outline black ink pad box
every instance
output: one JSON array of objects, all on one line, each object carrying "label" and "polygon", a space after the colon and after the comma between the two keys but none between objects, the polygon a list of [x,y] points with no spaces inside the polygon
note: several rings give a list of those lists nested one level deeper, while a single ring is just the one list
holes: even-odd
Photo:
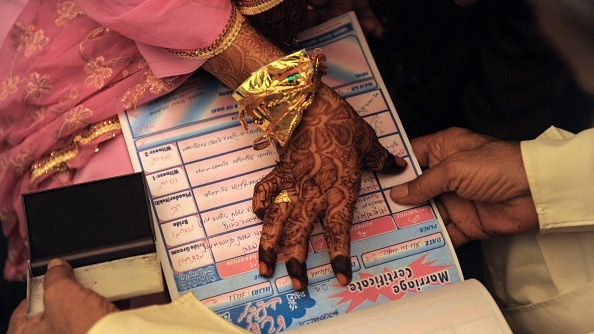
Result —
[{"label": "black ink pad box", "polygon": [[22,196],[25,213],[30,253],[27,296],[29,303],[29,317],[43,311],[43,278],[49,261],[54,258],[61,258],[69,262],[73,267],[77,281],[110,300],[115,301],[165,291],[160,265],[156,252],[152,217],[144,175],[140,173],[126,175],[26,194]]}]

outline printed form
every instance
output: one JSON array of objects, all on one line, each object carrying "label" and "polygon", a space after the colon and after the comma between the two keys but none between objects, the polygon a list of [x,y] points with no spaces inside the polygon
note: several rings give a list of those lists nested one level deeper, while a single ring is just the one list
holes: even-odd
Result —
[{"label": "printed form", "polygon": [[258,275],[258,248],[262,222],[253,214],[251,205],[253,186],[274,168],[276,155],[271,146],[257,152],[251,145],[262,134],[253,123],[246,132],[239,122],[237,105],[230,90],[209,75],[198,73],[169,95],[119,115],[134,168],[145,173],[154,215],[158,251],[172,299],[186,293],[193,293],[216,313],[234,323],[255,332],[276,332],[316,322],[380,303],[399,299],[463,280],[460,268],[435,206],[431,203],[415,207],[400,206],[389,199],[391,186],[414,178],[420,171],[393,104],[387,92],[354,14],[348,13],[300,35],[301,47],[310,51],[319,47],[327,57],[328,74],[321,79],[341,94],[376,131],[381,143],[394,154],[407,158],[409,165],[404,173],[394,176],[363,170],[361,192],[357,202],[351,234],[353,280],[349,286],[340,286],[334,277],[321,227],[318,222],[309,240],[309,256],[307,262],[309,286],[306,292],[294,292],[285,269],[283,255],[279,254],[275,275],[269,280]]}]

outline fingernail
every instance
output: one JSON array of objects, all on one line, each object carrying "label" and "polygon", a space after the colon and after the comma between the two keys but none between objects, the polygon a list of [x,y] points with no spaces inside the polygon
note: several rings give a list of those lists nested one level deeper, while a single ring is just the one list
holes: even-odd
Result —
[{"label": "fingernail", "polygon": [[52,259],[48,264],[47,270],[48,269],[50,269],[56,266],[59,266],[64,265],[64,260],[57,258],[56,259]]},{"label": "fingernail", "polygon": [[260,275],[264,277],[269,278],[273,275],[276,259],[276,252],[270,248],[264,249],[262,245],[259,245],[259,271]]},{"label": "fingernail", "polygon": [[295,291],[304,291],[307,285],[307,284],[304,285],[299,279],[295,278],[291,278],[292,285]]},{"label": "fingernail", "polygon": [[392,200],[397,201],[407,196],[408,194],[408,186],[405,182],[405,184],[402,184],[393,186],[390,192],[390,197],[391,195]]},{"label": "fingernail", "polygon": [[350,283],[352,279],[352,275],[351,262],[350,258],[342,255],[338,255],[333,259],[331,261],[331,266],[335,274],[335,276],[339,283],[344,286]]},{"label": "fingernail", "polygon": [[300,262],[296,259],[292,258],[285,263],[288,274],[292,281],[293,287],[296,291],[304,291],[308,284],[308,280],[306,264],[304,262]]},{"label": "fingernail", "polygon": [[272,276],[273,272],[266,263],[263,262],[259,262],[259,273],[262,277],[269,278]]},{"label": "fingernail", "polygon": [[391,155],[388,155],[384,161],[383,166],[381,172],[386,173],[400,173],[405,169],[408,164],[406,160],[400,157],[396,156],[394,156],[390,154]]},{"label": "fingernail", "polygon": [[344,274],[340,273],[336,273],[335,276],[340,285],[344,286],[348,285],[351,281],[351,280],[347,278]]}]

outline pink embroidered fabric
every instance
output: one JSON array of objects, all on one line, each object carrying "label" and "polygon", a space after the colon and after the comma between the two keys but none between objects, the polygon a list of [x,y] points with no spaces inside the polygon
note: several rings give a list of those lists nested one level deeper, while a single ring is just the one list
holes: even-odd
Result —
[{"label": "pink embroidered fabric", "polygon": [[[4,278],[11,280],[19,280],[25,277],[27,259],[26,234],[21,194],[119,174],[131,171],[130,162],[118,129],[93,137],[84,131],[92,124],[99,126],[125,109],[130,109],[171,91],[182,83],[203,61],[184,59],[170,54],[162,48],[193,49],[209,46],[221,33],[230,17],[231,6],[229,1],[145,0],[109,1],[29,0],[19,11],[3,42],[0,51],[0,218],[3,233],[9,239],[9,255],[4,267]],[[75,154],[63,164],[36,178],[31,179],[31,166],[72,153],[72,145],[76,135],[88,136],[88,141],[78,142]]]}]

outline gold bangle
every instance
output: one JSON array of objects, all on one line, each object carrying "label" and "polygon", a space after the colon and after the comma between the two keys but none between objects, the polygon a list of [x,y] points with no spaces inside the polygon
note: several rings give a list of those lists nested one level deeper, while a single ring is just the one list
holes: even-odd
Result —
[{"label": "gold bangle", "polygon": [[243,0],[235,2],[238,9],[243,15],[254,15],[259,14],[273,8],[284,1],[282,0]]},{"label": "gold bangle", "polygon": [[217,38],[214,43],[207,47],[191,51],[175,50],[166,48],[167,51],[175,55],[186,58],[195,59],[208,59],[221,53],[227,49],[233,42],[241,29],[244,19],[238,9],[233,5],[230,18],[222,33]]},{"label": "gold bangle", "polygon": [[301,120],[303,112],[310,106],[321,82],[321,77],[325,72],[325,68],[320,62],[326,60],[320,49],[316,49],[309,57],[305,50],[298,51],[270,63],[256,71],[236,89],[233,95],[239,106],[239,118],[243,127],[247,130],[246,114],[251,117],[256,125],[263,131],[264,135],[254,141],[253,148],[257,150],[265,148],[271,143],[285,146],[294,131]]}]

